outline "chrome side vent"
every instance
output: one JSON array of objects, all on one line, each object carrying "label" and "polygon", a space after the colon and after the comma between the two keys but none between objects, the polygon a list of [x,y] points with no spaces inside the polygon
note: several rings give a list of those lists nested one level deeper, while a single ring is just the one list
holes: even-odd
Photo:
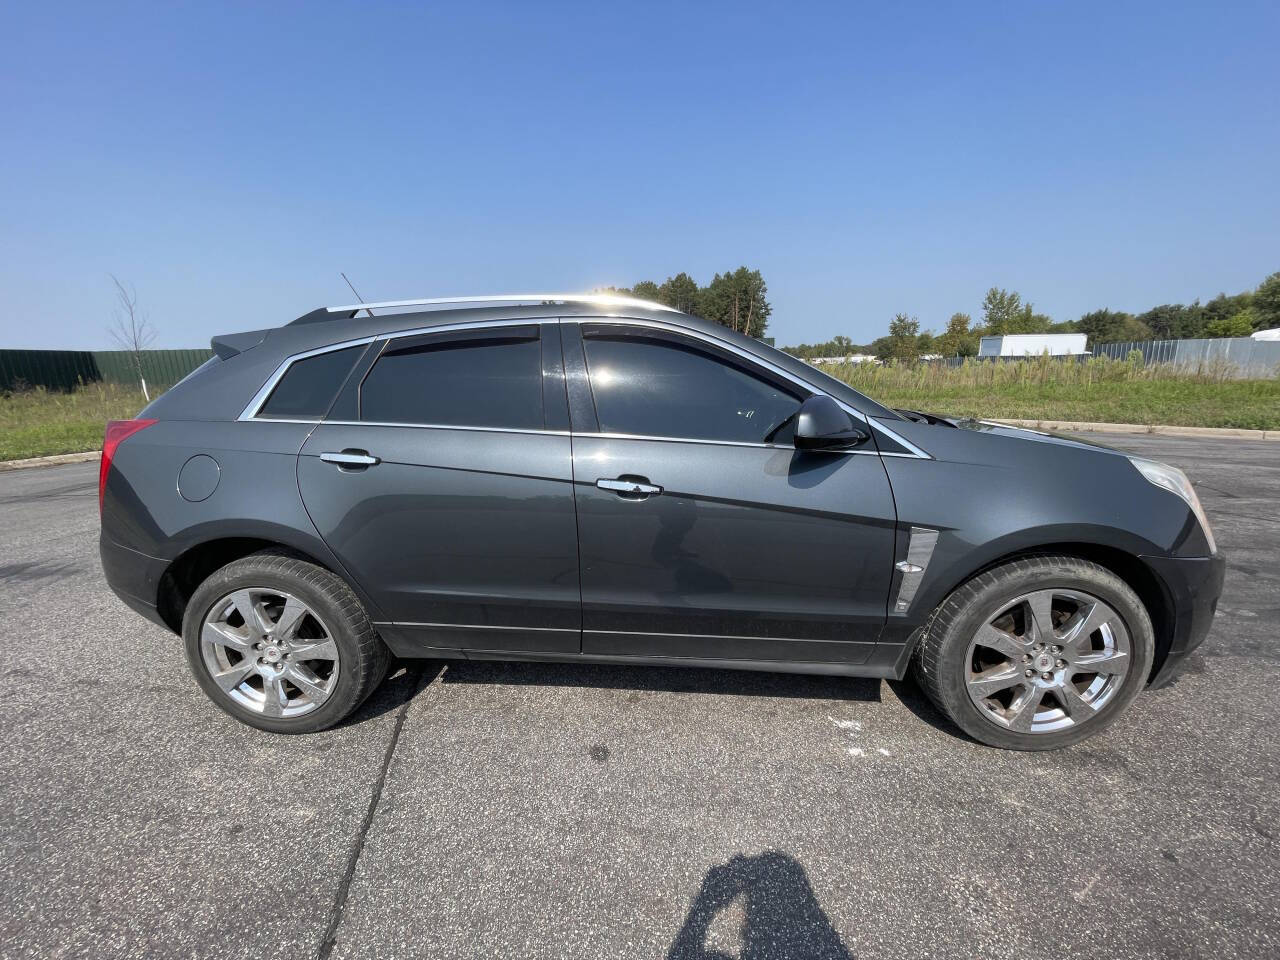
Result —
[{"label": "chrome side vent", "polygon": [[895,568],[901,573],[901,577],[893,611],[900,613],[906,612],[910,607],[929,564],[938,538],[938,530],[913,526],[910,530],[910,535],[906,559],[895,564]]}]

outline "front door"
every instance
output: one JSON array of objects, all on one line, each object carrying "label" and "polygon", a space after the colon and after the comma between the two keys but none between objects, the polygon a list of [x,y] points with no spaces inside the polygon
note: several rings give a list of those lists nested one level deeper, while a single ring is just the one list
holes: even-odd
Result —
[{"label": "front door", "polygon": [[859,663],[869,657],[884,621],[893,563],[895,512],[887,476],[875,448],[845,453],[798,452],[791,444],[791,423],[807,391],[733,353],[675,332],[610,323],[576,325],[562,324],[573,417],[573,470],[579,526],[584,653],[689,658]]},{"label": "front door", "polygon": [[388,622],[380,626],[416,648],[576,652],[581,648],[578,564],[566,404],[557,324],[526,324],[441,332],[388,340],[365,375],[343,390],[330,419],[318,426],[303,447],[298,462],[298,480],[305,505],[320,533],[351,575],[374,599]]}]

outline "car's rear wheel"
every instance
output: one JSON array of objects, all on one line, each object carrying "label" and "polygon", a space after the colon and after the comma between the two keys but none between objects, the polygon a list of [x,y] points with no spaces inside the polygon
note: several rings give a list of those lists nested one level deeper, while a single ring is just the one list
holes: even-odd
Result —
[{"label": "car's rear wheel", "polygon": [[963,730],[984,743],[1010,749],[1039,750],[1065,746],[1089,737],[1110,725],[1145,685],[1155,648],[1150,616],[1134,591],[1114,573],[1092,562],[1073,557],[1039,556],[1021,559],[984,572],[953,592],[939,607],[924,628],[914,658],[915,676],[926,693]]},{"label": "car's rear wheel", "polygon": [[195,592],[184,615],[183,632],[188,661],[203,691],[223,710],[251,726],[275,732],[315,732],[339,722],[367,698],[385,674],[389,656],[360,603],[347,584],[327,570],[303,560],[279,553],[259,553],[237,560],[213,573]]}]

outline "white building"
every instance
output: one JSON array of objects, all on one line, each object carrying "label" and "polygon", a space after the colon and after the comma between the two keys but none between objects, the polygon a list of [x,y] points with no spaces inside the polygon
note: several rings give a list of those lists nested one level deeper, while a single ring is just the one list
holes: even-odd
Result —
[{"label": "white building", "polygon": [[808,362],[815,366],[835,364],[858,364],[868,362],[876,362],[875,355],[857,354],[835,357],[819,357],[811,358]]},{"label": "white building", "polygon": [[1082,333],[1070,333],[1066,334],[1019,334],[985,337],[980,338],[979,357],[1038,356],[1046,352],[1053,356],[1071,356],[1087,354],[1087,335]]}]

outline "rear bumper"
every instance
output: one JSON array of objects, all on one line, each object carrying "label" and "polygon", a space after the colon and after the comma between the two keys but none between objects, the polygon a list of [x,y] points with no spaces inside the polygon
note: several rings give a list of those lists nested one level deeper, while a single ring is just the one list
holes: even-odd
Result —
[{"label": "rear bumper", "polygon": [[146,555],[116,543],[104,533],[100,535],[100,555],[105,578],[112,591],[131,608],[153,622],[168,628],[157,609],[157,602],[160,579],[170,564],[167,560]]},{"label": "rear bumper", "polygon": [[1166,586],[1172,603],[1172,638],[1168,654],[1149,683],[1152,688],[1164,687],[1178,674],[1187,656],[1203,642],[1211,627],[1223,586],[1226,566],[1225,558],[1221,554],[1206,558],[1180,558],[1146,557],[1141,558]]}]

